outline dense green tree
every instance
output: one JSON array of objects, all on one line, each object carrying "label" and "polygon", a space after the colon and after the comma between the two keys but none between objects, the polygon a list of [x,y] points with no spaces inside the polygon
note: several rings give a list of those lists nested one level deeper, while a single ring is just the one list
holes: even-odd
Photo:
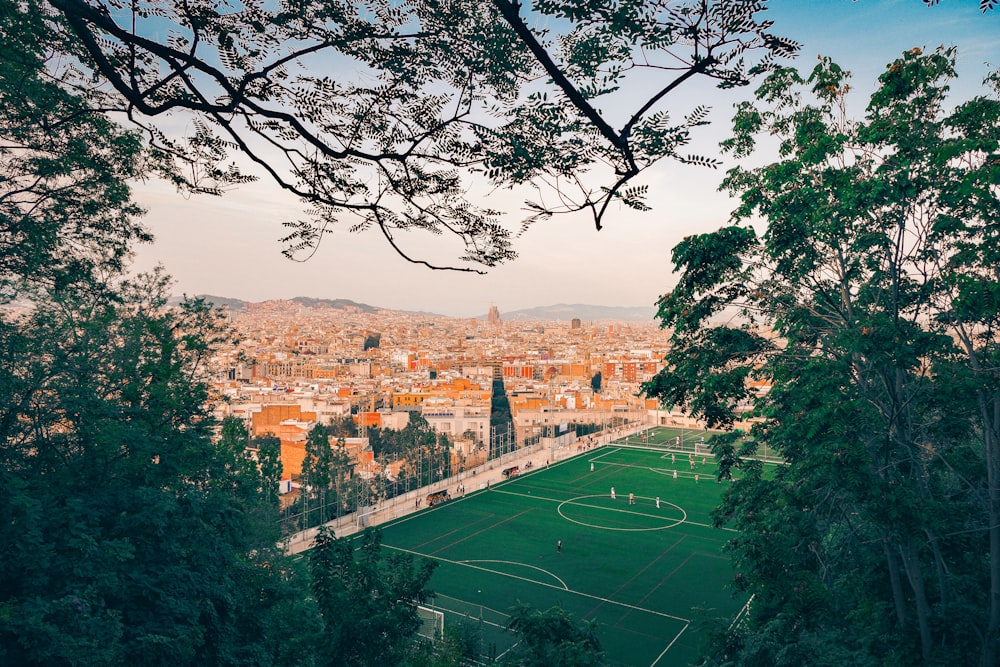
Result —
[{"label": "dense green tree", "polygon": [[591,379],[591,384],[592,390],[596,393],[600,393],[602,386],[602,374],[599,370]]},{"label": "dense green tree", "polygon": [[356,505],[350,500],[355,496],[351,492],[352,471],[349,457],[344,446],[331,444],[331,427],[318,423],[308,434],[305,446],[305,455],[302,464],[301,480],[303,484],[300,500],[302,527],[319,525],[354,509]]},{"label": "dense green tree", "polygon": [[44,15],[34,6],[33,11],[4,2],[0,7],[0,186],[0,296],[8,299],[16,288],[10,281],[20,279],[53,288],[99,276],[104,271],[120,269],[132,244],[150,239],[136,218],[140,209],[131,201],[128,180],[138,177],[146,166],[138,136],[124,131],[103,115],[92,111],[105,105],[101,94],[86,89],[86,77],[51,52],[64,46],[46,28]]},{"label": "dense green tree", "polygon": [[301,614],[304,587],[278,551],[275,525],[257,496],[264,479],[248,466],[244,448],[214,445],[205,365],[224,333],[219,315],[197,300],[168,308],[168,280],[159,273],[129,279],[121,272],[133,244],[149,239],[130,197],[128,180],[160,167],[155,155],[143,152],[141,141],[96,112],[106,100],[75,67],[70,47],[55,40],[36,4],[3,2],[0,13],[0,299],[16,301],[0,310],[0,503],[0,664],[57,665],[179,664],[254,665],[302,658],[276,638],[299,616],[296,627],[308,627],[310,618]]},{"label": "dense green tree", "polygon": [[406,426],[402,430],[390,429],[369,429],[368,436],[376,460],[383,461],[405,460],[405,463],[395,488],[399,492],[433,483],[451,475],[452,443],[446,434],[437,434],[423,416],[416,412],[411,412]]},{"label": "dense green tree", "polygon": [[596,634],[596,622],[577,623],[567,612],[556,606],[546,611],[537,610],[527,605],[519,605],[511,616],[510,628],[516,632],[520,641],[505,659],[503,663],[527,667],[597,667],[606,664],[601,646]]},{"label": "dense green tree", "polygon": [[321,528],[309,557],[313,593],[324,624],[315,664],[342,667],[380,666],[402,664],[420,623],[416,606],[429,598],[428,582],[436,566],[435,562],[423,559],[418,562],[412,554],[389,552],[381,548],[381,535],[376,529],[366,529],[356,557],[353,541],[335,537],[329,529]]},{"label": "dense green tree", "polygon": [[[226,162],[228,153],[239,152],[284,189],[307,202],[311,218],[289,221],[288,255],[311,251],[332,225],[343,221],[353,230],[376,229],[404,258],[440,268],[407,252],[406,231],[426,231],[447,238],[445,251],[477,271],[512,258],[511,231],[500,225],[500,212],[469,203],[470,177],[485,178],[487,187],[527,186],[535,192],[526,224],[563,212],[592,214],[598,230],[611,203],[644,209],[645,185],[632,185],[635,178],[661,159],[715,166],[715,160],[686,153],[693,130],[707,122],[703,105],[671,118],[663,101],[689,79],[708,76],[722,87],[742,86],[778,58],[794,54],[797,44],[773,35],[761,2],[558,0],[524,4],[511,0],[407,0],[400,2],[243,2],[228,8],[210,0],[144,0],[130,3],[78,0],[30,0],[5,6],[40,18],[47,33],[37,41],[71,53],[108,93],[105,107],[144,129],[151,143],[178,165],[171,178],[181,187],[215,191],[248,177]],[[188,138],[168,137],[161,131],[180,117],[193,129]],[[358,73],[358,77],[327,77],[330,63]]]},{"label": "dense green tree", "polygon": [[250,498],[257,499],[262,492],[263,480],[260,468],[251,453],[249,433],[243,420],[229,416],[222,421],[217,446],[220,458],[233,478],[242,487],[241,492]]},{"label": "dense green tree", "polygon": [[251,441],[251,449],[257,452],[256,460],[260,473],[262,498],[265,505],[269,507],[277,507],[279,502],[279,483],[284,478],[283,467],[280,457],[280,439],[272,435],[254,437]]},{"label": "dense green tree", "polygon": [[494,379],[492,387],[490,422],[490,432],[489,454],[491,458],[497,457],[512,449],[514,444],[513,438],[514,430],[509,401],[502,379]]},{"label": "dense green tree", "polygon": [[[1000,353],[1000,255],[1000,109],[997,74],[988,79],[982,95],[948,110],[945,97],[954,71],[955,50],[911,50],[887,67],[861,121],[847,117],[848,73],[823,57],[806,81],[791,69],[773,72],[758,91],[757,102],[738,106],[734,137],[724,145],[738,157],[749,157],[761,135],[778,142],[779,162],[730,171],[724,185],[742,198],[732,226],[684,240],[673,252],[681,276],[677,287],[660,299],[659,318],[674,332],[666,369],[644,387],[649,395],[690,410],[713,426],[727,426],[748,411],[760,419],[751,442],[729,437],[715,447],[725,476],[740,467],[743,477],[731,485],[716,518],[740,529],[730,546],[737,568],[737,588],[754,594],[748,622],[735,626],[719,644],[715,659],[724,664],[997,664],[1000,629]],[[788,461],[770,478],[752,457],[760,442],[774,448]],[[770,392],[757,396],[746,380],[757,377],[771,380]],[[754,216],[760,214],[768,226],[758,235]]]},{"label": "dense green tree", "polygon": [[0,493],[5,515],[0,535],[0,662],[19,665],[128,664],[172,665],[199,662],[236,665],[268,663],[265,600],[280,598],[290,593],[269,563],[280,563],[273,520],[262,525],[253,519],[258,483],[248,479],[231,454],[213,443],[204,365],[218,339],[218,315],[197,301],[167,310],[166,281],[156,275],[85,293],[63,289],[49,300],[36,291],[33,308],[20,317],[0,319],[0,345],[4,351],[0,387],[7,398],[0,409]]},{"label": "dense green tree", "polygon": [[331,419],[329,426],[330,434],[341,439],[358,436],[357,422],[349,415],[338,419]]},{"label": "dense green tree", "polygon": [[[245,424],[241,419],[229,416],[223,420],[216,446],[220,459],[227,471],[227,478],[232,480],[233,490],[246,504],[246,512],[259,522],[258,531],[276,530],[279,511],[279,484],[282,473],[280,458],[280,440],[272,436],[251,439]],[[273,539],[278,540],[279,535],[275,534]]]}]

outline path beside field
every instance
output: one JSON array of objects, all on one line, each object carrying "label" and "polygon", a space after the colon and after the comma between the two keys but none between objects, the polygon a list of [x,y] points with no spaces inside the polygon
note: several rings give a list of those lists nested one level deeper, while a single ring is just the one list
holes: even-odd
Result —
[{"label": "path beside field", "polygon": [[[374,526],[426,509],[426,496],[434,491],[447,490],[452,497],[459,497],[458,487],[464,486],[466,495],[486,488],[488,484],[493,485],[505,480],[501,471],[515,465],[523,469],[530,461],[534,469],[557,462],[591,448],[605,445],[612,441],[648,429],[647,425],[629,425],[607,434],[585,436],[560,447],[552,447],[541,443],[520,449],[431,485],[414,490],[360,511],[349,514],[327,523],[338,537],[345,537],[361,531],[368,526]],[[286,544],[287,554],[298,554],[312,547],[318,526],[290,535]],[[421,504],[418,509],[415,502],[421,498]]]}]

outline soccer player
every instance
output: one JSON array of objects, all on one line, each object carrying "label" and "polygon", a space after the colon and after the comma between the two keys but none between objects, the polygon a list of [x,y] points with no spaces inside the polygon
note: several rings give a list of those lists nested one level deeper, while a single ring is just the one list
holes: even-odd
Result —
[{"label": "soccer player", "polygon": [[655,505],[657,509],[660,509],[660,498],[658,495],[655,499]]},{"label": "soccer player", "polygon": [[616,495],[615,488],[612,486],[610,490],[610,496],[612,500],[616,500]]},{"label": "soccer player", "polygon": [[629,498],[629,503],[630,505],[634,505],[635,503],[634,493],[631,493],[630,491]]}]

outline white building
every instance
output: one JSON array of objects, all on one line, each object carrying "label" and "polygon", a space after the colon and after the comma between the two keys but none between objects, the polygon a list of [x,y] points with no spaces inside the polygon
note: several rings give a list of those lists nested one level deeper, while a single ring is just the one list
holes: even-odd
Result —
[{"label": "white building", "polygon": [[450,399],[440,399],[434,398],[425,400],[421,408],[421,413],[431,427],[437,432],[447,434],[453,438],[460,438],[465,432],[471,431],[479,442],[488,442],[490,419],[490,409],[488,405],[457,405]]}]

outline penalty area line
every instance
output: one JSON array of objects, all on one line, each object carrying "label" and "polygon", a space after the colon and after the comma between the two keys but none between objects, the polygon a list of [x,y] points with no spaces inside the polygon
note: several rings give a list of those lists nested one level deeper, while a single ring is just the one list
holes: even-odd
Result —
[{"label": "penalty area line", "polygon": [[651,664],[650,667],[655,667],[657,664],[676,642],[682,634],[686,631],[690,624],[690,622],[687,622],[673,639],[664,649]]},{"label": "penalty area line", "polygon": [[627,603],[613,600],[595,595],[562,587],[552,584],[471,564],[466,561],[458,561],[430,554],[426,554],[400,547],[382,544],[382,547],[452,564],[471,568],[505,577],[511,578],[565,592],[612,605],[636,611],[666,618],[690,625],[691,620],[677,616]]}]

